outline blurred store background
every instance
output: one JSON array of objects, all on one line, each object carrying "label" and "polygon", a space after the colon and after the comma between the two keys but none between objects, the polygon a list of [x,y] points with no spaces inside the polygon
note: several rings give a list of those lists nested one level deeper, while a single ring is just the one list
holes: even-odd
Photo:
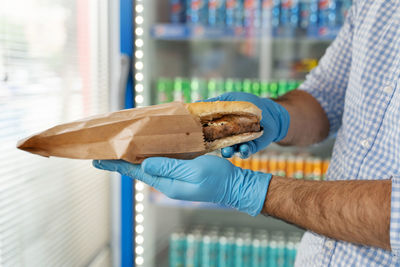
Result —
[{"label": "blurred store background", "polygon": [[[171,200],[141,183],[94,169],[89,161],[38,157],[16,149],[16,142],[20,139],[49,127],[88,116],[120,109],[176,101],[190,102],[232,91],[241,91],[274,98],[297,88],[321,57],[338,32],[351,4],[350,0],[65,0],[0,0],[0,256],[0,266],[169,266],[173,267],[228,266],[292,266],[303,230],[268,217],[253,217],[213,205]],[[280,147],[274,145],[245,161],[235,157],[231,160],[236,166],[304,179],[322,180],[329,164],[333,138],[310,148]]]}]

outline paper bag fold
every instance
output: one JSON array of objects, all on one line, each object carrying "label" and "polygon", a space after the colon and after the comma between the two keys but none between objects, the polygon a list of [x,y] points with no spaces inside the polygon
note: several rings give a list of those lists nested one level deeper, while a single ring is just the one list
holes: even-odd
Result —
[{"label": "paper bag fold", "polygon": [[183,103],[176,102],[142,108],[130,109],[91,117],[77,121],[56,126],[27,138],[19,141],[17,145],[18,148],[32,153],[48,157],[53,156],[80,159],[122,159],[134,163],[139,163],[148,157],[157,156],[162,156],[186,159],[193,158],[207,152],[205,147],[201,124],[198,118],[192,116],[186,109]]}]

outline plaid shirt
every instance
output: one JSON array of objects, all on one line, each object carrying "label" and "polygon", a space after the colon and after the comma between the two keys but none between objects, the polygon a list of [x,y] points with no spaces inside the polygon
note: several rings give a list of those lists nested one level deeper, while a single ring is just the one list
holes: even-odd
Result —
[{"label": "plaid shirt", "polygon": [[335,41],[331,45],[317,67],[310,73],[300,88],[312,94],[324,108],[330,123],[331,134],[337,133],[331,164],[328,171],[328,180],[359,180],[392,179],[390,237],[392,252],[381,249],[337,241],[309,232],[303,236],[296,261],[296,266],[400,266],[400,108],[400,0],[355,0],[344,25]]}]

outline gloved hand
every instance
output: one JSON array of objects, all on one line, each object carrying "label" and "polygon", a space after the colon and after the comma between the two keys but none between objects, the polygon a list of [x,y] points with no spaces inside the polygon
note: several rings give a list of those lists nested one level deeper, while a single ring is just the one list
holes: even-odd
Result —
[{"label": "gloved hand", "polygon": [[240,152],[242,158],[246,158],[255,153],[263,149],[273,142],[277,142],[283,139],[287,134],[290,122],[290,117],[288,111],[281,105],[269,99],[257,97],[258,96],[252,94],[239,92],[233,92],[229,93],[226,93],[217,97],[205,100],[206,102],[219,101],[247,101],[252,103],[262,110],[262,119],[260,123],[264,130],[264,132],[262,136],[254,140],[242,144],[224,148],[221,151],[222,156],[227,158],[232,157],[235,152]]},{"label": "gloved hand", "polygon": [[216,156],[204,155],[192,160],[180,160],[160,157],[148,158],[140,166],[119,160],[97,160],[93,161],[93,165],[97,168],[112,171],[116,171],[122,174],[144,182],[171,198],[175,199],[192,201],[211,202],[234,208],[254,216],[259,214],[263,206],[271,177],[271,174],[267,174],[239,168],[235,166],[227,160]]}]

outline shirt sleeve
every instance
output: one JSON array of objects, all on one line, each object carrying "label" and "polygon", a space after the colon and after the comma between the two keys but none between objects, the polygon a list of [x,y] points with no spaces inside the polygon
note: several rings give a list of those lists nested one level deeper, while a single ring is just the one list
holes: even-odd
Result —
[{"label": "shirt sleeve", "polygon": [[390,241],[392,252],[393,252],[395,256],[399,256],[400,250],[400,177],[393,177],[392,180],[391,204],[390,230]]},{"label": "shirt sleeve", "polygon": [[340,127],[344,108],[344,99],[349,79],[352,60],[352,45],[354,26],[354,22],[356,15],[356,4],[354,4],[349,11],[344,24],[338,35],[326,51],[324,55],[320,60],[318,66],[311,71],[306,77],[305,81],[299,88],[299,89],[307,92],[313,96],[321,105],[325,112],[329,120],[330,126],[330,134],[336,133]]}]

